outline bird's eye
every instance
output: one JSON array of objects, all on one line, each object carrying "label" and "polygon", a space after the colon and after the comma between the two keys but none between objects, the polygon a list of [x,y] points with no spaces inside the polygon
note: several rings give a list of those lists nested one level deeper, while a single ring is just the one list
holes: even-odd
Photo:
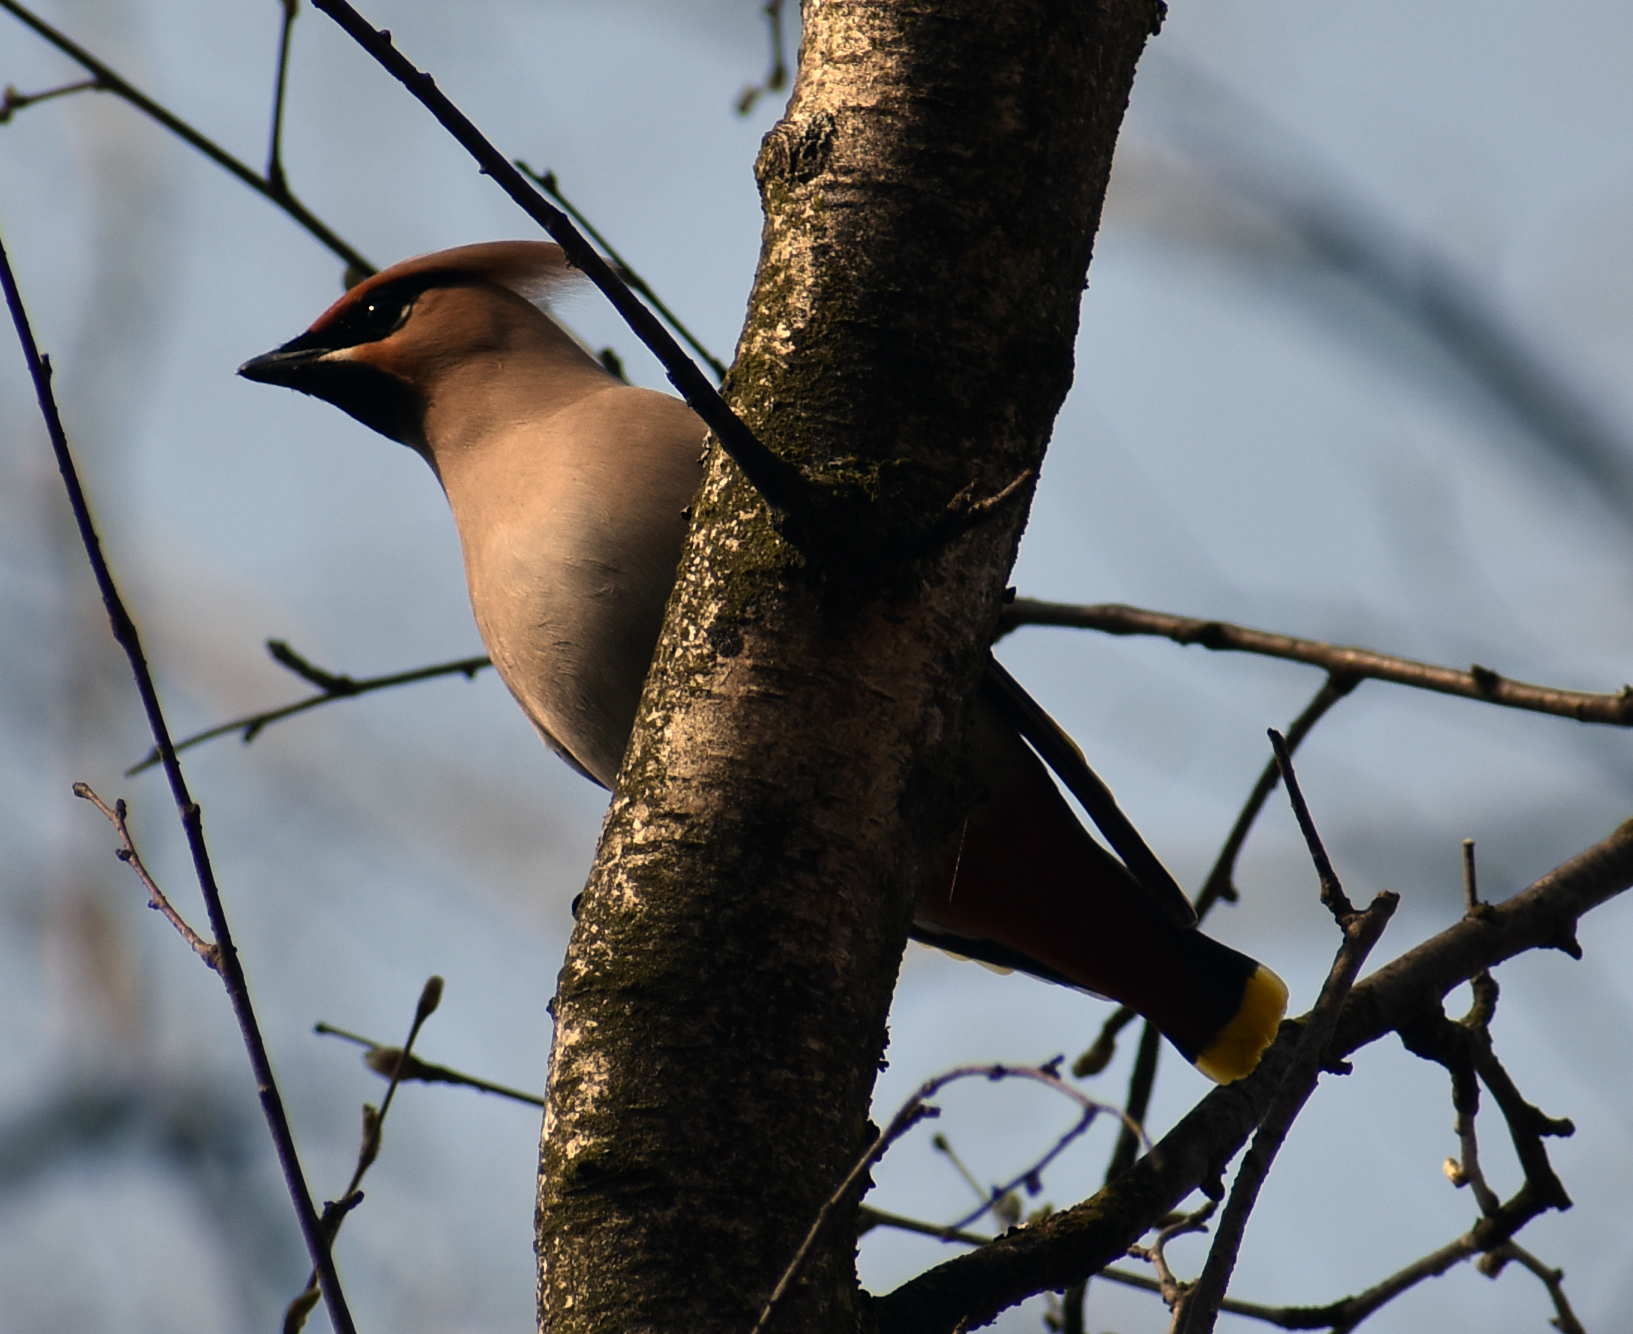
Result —
[{"label": "bird's eye", "polygon": [[357,343],[377,341],[396,331],[406,321],[413,304],[412,298],[405,298],[387,293],[378,293],[353,307],[344,320],[345,329]]}]

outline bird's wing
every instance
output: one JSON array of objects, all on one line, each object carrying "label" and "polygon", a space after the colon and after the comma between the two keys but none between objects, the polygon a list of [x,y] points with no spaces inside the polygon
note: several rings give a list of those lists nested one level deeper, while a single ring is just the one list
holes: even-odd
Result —
[{"label": "bird's wing", "polygon": [[1188,928],[1197,924],[1196,912],[1188,897],[1118,805],[1112,792],[1093,770],[1075,742],[995,658],[989,655],[982,691],[1008,722],[1012,724],[1081,804],[1154,906],[1174,925]]}]

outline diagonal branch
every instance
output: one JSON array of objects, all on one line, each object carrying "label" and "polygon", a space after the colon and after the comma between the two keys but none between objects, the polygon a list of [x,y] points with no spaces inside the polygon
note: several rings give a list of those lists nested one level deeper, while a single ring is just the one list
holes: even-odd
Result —
[{"label": "diagonal branch", "polygon": [[533,170],[525,161],[517,160],[516,167],[560,205],[616,267],[620,275],[692,349],[709,367],[717,382],[724,380],[728,368],[704,346],[689,329],[589,220],[562,192],[554,172],[547,170],[542,173]]},{"label": "diagonal branch", "polygon": [[[1233,880],[1237,861],[1254,823],[1279,782],[1281,771],[1278,757],[1273,756],[1262,772],[1229,834],[1198,896],[1196,910],[1200,921],[1218,900],[1234,902],[1238,896]],[[1284,743],[1288,754],[1295,753],[1306,736],[1334,705],[1354,690],[1359,678],[1331,674],[1309,703],[1288,728]]]},{"label": "diagonal branch", "polygon": [[51,366],[38,348],[6,250],[0,242],[0,281],[24,354],[74,518],[117,643],[124,650],[179,813],[215,941],[215,967],[226,988],[248,1054],[264,1113],[310,1257],[322,1276],[329,1312],[337,1334],[354,1334],[354,1326],[314,1207],[249,993],[246,976],[238,958],[203,833],[201,811],[188,790],[136,628],[117,589],[97,534],[51,385]]},{"label": "diagonal branch", "polygon": [[212,970],[220,971],[220,951],[217,945],[199,935],[176,909],[143,862],[128,826],[126,802],[120,797],[111,809],[88,784],[77,782],[73,786],[74,794],[95,806],[113,825],[122,845],[115,856],[131,867],[149,894],[149,906],[165,917],[188,944]]},{"label": "diagonal branch", "polygon": [[809,508],[813,489],[804,473],[769,450],[730,407],[649,309],[642,303],[561,210],[552,205],[419,68],[397,50],[388,31],[377,30],[345,0],[313,0],[315,4],[397,79],[526,213],[562,246],[569,262],[593,282],[645,346],[658,358],[671,382],[770,506],[789,515]]},{"label": "diagonal branch", "polygon": [[[422,1027],[439,1006],[444,988],[444,980],[433,974],[423,987],[404,1045],[396,1051],[396,1060],[388,1075],[388,1089],[378,1109],[365,1103],[363,1119],[364,1132],[353,1173],[346,1188],[337,1198],[342,1208],[326,1208],[323,1221],[328,1245],[332,1248],[345,1217],[362,1199],[360,1188],[363,1178],[378,1157],[385,1122],[400,1084],[406,1078],[414,1044]],[[298,1334],[322,1293],[322,1274],[314,1268],[305,1287],[288,1305],[283,1324],[283,1334]]]},{"label": "diagonal branch", "polygon": [[387,1045],[320,1021],[313,1027],[316,1034],[336,1036],[364,1047],[363,1059],[366,1066],[375,1073],[389,1080],[446,1084],[471,1088],[518,1102],[542,1108],[544,1101],[542,1097],[466,1074],[448,1067],[423,1061],[406,1049]]},{"label": "diagonal branch", "polygon": [[1283,737],[1273,730],[1270,735],[1288,796],[1304,832],[1320,882],[1320,899],[1333,915],[1342,933],[1341,944],[1314,1008],[1304,1020],[1290,1068],[1275,1093],[1236,1178],[1201,1275],[1174,1306],[1173,1334],[1211,1334],[1245,1234],[1247,1222],[1271,1167],[1293,1123],[1316,1088],[1326,1051],[1341,1011],[1363,963],[1379,939],[1399,903],[1399,894],[1382,890],[1365,912],[1357,911],[1344,892],[1310,816]]},{"label": "diagonal branch", "polygon": [[1108,634],[1161,636],[1182,644],[1200,644],[1209,649],[1246,652],[1319,666],[1338,678],[1377,679],[1499,705],[1614,726],[1633,726],[1633,685],[1612,694],[1568,690],[1513,681],[1479,664],[1462,671],[1364,649],[1261,631],[1216,620],[1180,616],[1116,604],[1075,605],[1018,598],[1003,609],[1001,622],[1004,632],[1023,625],[1046,625],[1099,630]]},{"label": "diagonal branch", "polygon": [[[279,640],[268,641],[268,649],[279,662],[320,687],[320,693],[289,704],[251,714],[207,728],[175,742],[174,749],[178,753],[206,741],[235,732],[240,733],[245,744],[251,742],[270,724],[329,703],[401,685],[452,675],[464,675],[468,680],[492,664],[487,655],[475,656],[382,676],[363,678],[331,674],[313,668]],[[155,749],[125,772],[128,778],[159,763],[159,750]],[[291,659],[298,660],[307,670],[295,666]]]},{"label": "diagonal branch", "polygon": [[96,89],[114,94],[171,132],[252,189],[276,205],[352,269],[366,276],[375,270],[366,259],[305,207],[282,182],[281,173],[277,179],[262,176],[188,123],[140,91],[80,45],[15,0],[0,0],[0,7],[92,74]]}]

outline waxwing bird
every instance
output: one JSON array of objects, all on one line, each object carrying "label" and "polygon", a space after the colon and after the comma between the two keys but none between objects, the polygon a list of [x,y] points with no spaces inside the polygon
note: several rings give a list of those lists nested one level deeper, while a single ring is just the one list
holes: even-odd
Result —
[{"label": "waxwing bird", "polygon": [[[544,242],[503,242],[462,247],[404,261],[355,286],[298,338],[241,366],[239,374],[320,397],[425,457],[445,490],[458,531],[476,623],[501,676],[545,741],[585,776],[611,788],[629,737],[679,560],[686,510],[700,481],[704,426],[683,401],[616,380],[533,302],[571,280],[561,249]],[[970,755],[988,792],[934,866],[919,900],[914,937],[951,951],[1107,996],[1147,1016],[1203,1072],[1224,1083],[1249,1073],[1276,1032],[1288,993],[1273,972],[1194,929],[1190,905],[1122,817],[1072,745],[995,662],[971,713]],[[1042,749],[1122,855],[1120,861],[1087,833],[1033,748]],[[1070,777],[1075,762],[1096,788],[1090,794]]]}]

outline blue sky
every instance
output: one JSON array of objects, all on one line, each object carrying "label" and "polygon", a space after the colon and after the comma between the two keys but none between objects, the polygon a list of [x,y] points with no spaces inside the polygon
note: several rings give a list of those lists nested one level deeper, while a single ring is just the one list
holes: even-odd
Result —
[{"label": "blue sky", "polygon": [[[1061,415],[1014,582],[1030,596],[1149,605],[1591,690],[1615,690],[1633,674],[1633,514],[1456,355],[1289,227],[1288,198],[1326,207],[1413,272],[1451,273],[1633,458],[1633,11],[1605,0],[1555,5],[1217,3],[1175,5],[1139,76],[1083,310],[1076,388]],[[111,97],[87,96],[31,107],[0,128],[0,220],[58,383],[111,553],[182,731],[300,694],[260,645],[281,637],[324,666],[361,675],[479,652],[444,502],[420,461],[318,403],[234,379],[233,367],[301,330],[339,292],[339,264],[282,216]],[[14,356],[0,356],[1,841],[7,850],[0,952],[0,1331],[260,1328],[303,1277],[228,1013],[214,981],[140,904],[96,815],[66,794],[74,778],[128,798],[149,861],[187,903],[186,862],[158,780],[120,774],[145,749],[138,714],[64,526],[43,438]],[[380,1091],[344,1045],[310,1036],[315,1019],[395,1038],[429,972],[449,979],[423,1053],[521,1087],[541,1087],[550,1034],[545,1011],[604,799],[545,752],[492,676],[377,696],[200,751],[190,764],[252,981],[318,1192],[340,1189],[355,1145],[357,1105]],[[739,120],[731,103],[765,68],[765,34],[754,3],[381,3],[368,9],[508,153],[557,172],[568,193],[720,355],[729,357],[754,269],[760,217],[750,167],[775,99]],[[1477,839],[1486,894],[1506,897],[1627,816],[1633,782],[1627,736],[1368,683],[1321,725],[1300,758],[1306,789],[1352,894],[1403,893],[1380,963],[1457,916],[1460,840]],[[1001,655],[1072,731],[1186,885],[1197,885],[1265,756],[1264,728],[1286,725],[1321,682],[1310,668],[1058,630],[1026,630]],[[1439,1174],[1454,1144],[1445,1075],[1383,1042],[1319,1092],[1290,1140],[1250,1233],[1235,1291],[1261,1302],[1325,1302],[1366,1285],[1467,1228],[1474,1206]],[[340,1255],[364,1328],[513,1329],[531,1322],[533,1113],[473,1095],[428,1088],[404,1097]],[[1633,1178],[1627,905],[1615,903],[1585,923],[1583,962],[1542,955],[1505,967],[1496,1042],[1527,1095],[1580,1127],[1553,1155],[1578,1208],[1533,1224],[1523,1244],[1558,1265],[1589,1328],[1610,1328],[1633,1299],[1629,1241],[1611,1221]],[[325,18],[299,18],[284,160],[301,198],[377,263],[472,240],[529,235],[527,222]],[[251,164],[263,161],[278,7],[74,0],[44,13]],[[1101,1021],[1097,1002],[909,950],[880,1110],[952,1063],[1075,1055]],[[1210,927],[1272,963],[1307,1008],[1335,946],[1290,817],[1273,801],[1242,862],[1243,901]],[[1466,1268],[1398,1303],[1367,1328],[1535,1330],[1549,1313],[1541,1286],[1517,1271],[1492,1284]],[[1070,1110],[1006,1088],[948,1100],[947,1131],[981,1178],[1001,1179],[1072,1118]],[[875,1204],[938,1219],[962,1213],[966,1189],[922,1140],[909,1140],[880,1168]],[[0,17],[0,80],[31,92],[72,77],[70,64]],[[942,1255],[939,1242],[872,1234],[861,1247],[865,1281],[885,1288]],[[562,311],[589,343],[615,345],[641,383],[662,379],[613,316],[587,295]],[[1093,1189],[1109,1140],[1099,1129],[1045,1181],[1057,1206]],[[1162,1328],[1160,1307],[1096,1287],[1090,1327]],[[1171,1121],[1202,1092],[1201,1079],[1167,1059],[1152,1121]],[[2,1147],[31,1116],[69,1131],[15,1160]],[[1517,1183],[1494,1122],[1486,1159],[1500,1191]],[[93,1107],[102,1129],[73,1131],[67,1111]],[[1039,1329],[1030,1307],[1002,1327]]]}]

